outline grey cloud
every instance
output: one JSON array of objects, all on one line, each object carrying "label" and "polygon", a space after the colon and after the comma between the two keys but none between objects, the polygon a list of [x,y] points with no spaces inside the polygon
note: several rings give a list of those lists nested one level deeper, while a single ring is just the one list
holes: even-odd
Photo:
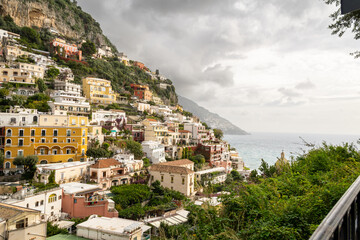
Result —
[{"label": "grey cloud", "polygon": [[296,85],[295,88],[301,90],[306,90],[315,88],[315,86],[310,80],[306,80],[308,81],[301,82]]},{"label": "grey cloud", "polygon": [[280,88],[277,90],[285,96],[290,97],[300,97],[301,95],[301,94],[291,89],[285,88]]},{"label": "grey cloud", "polygon": [[234,84],[233,74],[230,67],[224,67],[220,64],[215,64],[217,65],[206,68],[203,72],[204,77],[202,78],[206,81],[208,81],[216,83],[221,86],[230,86]]}]

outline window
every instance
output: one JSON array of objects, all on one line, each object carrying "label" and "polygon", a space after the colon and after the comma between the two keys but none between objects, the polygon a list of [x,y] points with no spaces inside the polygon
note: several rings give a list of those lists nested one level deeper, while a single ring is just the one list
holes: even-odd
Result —
[{"label": "window", "polygon": [[33,143],[36,141],[34,140],[36,139],[32,138],[29,140]]},{"label": "window", "polygon": [[45,141],[45,138],[42,138],[41,141],[41,143],[45,143],[46,139]]},{"label": "window", "polygon": [[82,145],[85,145],[85,138],[83,138],[82,141]]},{"label": "window", "polygon": [[6,142],[7,145],[11,145],[12,144],[12,140],[11,139],[7,139]]},{"label": "window", "polygon": [[171,176],[171,183],[175,182],[174,181],[174,176]]},{"label": "window", "polygon": [[81,125],[85,125],[85,120],[81,120]]},{"label": "window", "polygon": [[51,203],[56,201],[57,199],[56,194],[51,194],[48,199],[48,202]]},{"label": "window", "polygon": [[22,129],[20,130],[19,131],[19,135],[20,137],[24,136],[24,130]]},{"label": "window", "polygon": [[71,150],[70,149],[66,149],[66,154],[71,154]]},{"label": "window", "polygon": [[8,137],[12,136],[12,130],[11,129],[7,129],[7,133],[6,136]]},{"label": "window", "polygon": [[74,118],[72,121],[72,125],[76,125],[76,120]]},{"label": "window", "polygon": [[40,155],[45,155],[45,150],[46,149],[42,148],[40,150]]},{"label": "window", "polygon": [[185,177],[182,177],[182,185],[186,184],[185,183]]},{"label": "window", "polygon": [[39,202],[37,201],[36,200],[35,207],[38,207],[39,206]]},{"label": "window", "polygon": [[82,156],[85,156],[85,151],[86,150],[82,149]]},{"label": "window", "polygon": [[41,130],[41,136],[46,136],[46,130]]},{"label": "window", "polygon": [[53,140],[53,143],[57,143],[58,141],[57,137],[56,139],[55,137]]},{"label": "window", "polygon": [[77,203],[77,199],[74,199],[74,203]]},{"label": "window", "polygon": [[68,140],[65,142],[70,143],[71,143],[71,139],[69,138],[65,139]]},{"label": "window", "polygon": [[5,164],[5,168],[8,169],[11,167],[11,163],[10,162],[6,162]]},{"label": "window", "polygon": [[40,205],[43,205],[44,204],[44,200],[41,200],[40,203]]},{"label": "window", "polygon": [[71,136],[71,130],[66,130],[66,136]]},{"label": "window", "polygon": [[53,132],[53,136],[58,136],[58,130],[54,130]]},{"label": "window", "polygon": [[84,129],[83,132],[82,136],[85,137],[86,131]]},{"label": "window", "polygon": [[106,172],[103,172],[103,177],[106,177]]},{"label": "window", "polygon": [[53,149],[53,155],[57,155],[58,154],[58,150],[57,149]]},{"label": "window", "polygon": [[6,151],[5,156],[5,158],[11,158],[11,151]]},{"label": "window", "polygon": [[161,182],[165,181],[164,180],[164,175],[161,175]]},{"label": "window", "polygon": [[33,117],[33,122],[36,123],[37,123],[38,119],[38,117],[36,116]]},{"label": "window", "polygon": [[26,117],[22,117],[22,121],[25,122],[26,121]]},{"label": "window", "polygon": [[19,146],[23,146],[24,144],[24,140],[22,139],[18,139],[18,144]]},{"label": "window", "polygon": [[16,156],[24,156],[23,151],[24,150],[18,150],[18,155]]},{"label": "window", "polygon": [[28,218],[24,219],[21,220],[16,222],[16,229],[19,229],[24,228],[28,226]]},{"label": "window", "polygon": [[33,128],[31,131],[31,136],[35,136],[35,130]]}]

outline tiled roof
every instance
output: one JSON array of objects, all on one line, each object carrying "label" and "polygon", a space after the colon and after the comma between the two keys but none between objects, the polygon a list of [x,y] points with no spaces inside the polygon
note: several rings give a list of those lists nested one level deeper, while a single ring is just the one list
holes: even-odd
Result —
[{"label": "tiled roof", "polygon": [[186,174],[190,174],[195,172],[191,170],[186,167],[176,166],[165,165],[159,164],[155,164],[149,167],[149,169],[150,173],[151,171],[162,172],[173,173]]},{"label": "tiled roof", "polygon": [[8,204],[2,203],[0,203],[0,218],[3,219],[8,219],[13,217],[24,212],[40,213],[40,211],[35,210],[21,207]]},{"label": "tiled roof", "polygon": [[112,166],[120,165],[120,162],[119,162],[113,158],[109,158],[111,159],[101,159],[97,161],[97,162],[90,166],[90,168],[110,168],[108,167]]},{"label": "tiled roof", "polygon": [[192,133],[190,131],[186,130],[179,130],[180,133]]},{"label": "tiled roof", "polygon": [[158,163],[161,165],[176,166],[180,166],[190,164],[194,164],[194,162],[187,159],[180,159],[182,160],[168,161],[170,162]]}]

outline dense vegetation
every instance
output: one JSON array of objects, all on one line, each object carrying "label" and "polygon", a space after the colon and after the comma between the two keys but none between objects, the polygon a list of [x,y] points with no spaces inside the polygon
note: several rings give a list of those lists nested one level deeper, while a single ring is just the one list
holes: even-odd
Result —
[{"label": "dense vegetation", "polygon": [[[89,76],[93,76],[106,79],[112,81],[112,86],[115,91],[123,94],[124,95],[133,93],[133,91],[129,85],[133,83],[144,84],[148,85],[150,89],[154,95],[160,97],[165,103],[175,105],[177,104],[177,97],[175,92],[175,88],[173,85],[169,86],[165,89],[159,88],[159,80],[152,80],[151,77],[138,67],[132,66],[126,66],[122,63],[115,57],[106,60],[100,59],[93,59],[89,58],[86,65],[79,63],[75,62],[71,62],[65,63],[60,60],[59,63],[65,65],[69,66],[72,70],[74,74],[75,78],[75,82],[80,83],[82,78]],[[169,84],[173,83],[169,80],[164,81]]]},{"label": "dense vegetation", "polygon": [[179,192],[165,188],[161,186],[159,181],[155,181],[150,187],[146,185],[139,184],[125,185],[121,185],[116,187],[112,187],[111,192],[116,196],[112,197],[116,204],[116,208],[119,213],[119,217],[137,220],[138,219],[143,218],[148,215],[153,215],[157,213],[161,214],[167,210],[176,209],[179,202],[186,199],[184,195]]},{"label": "dense vegetation", "polygon": [[308,239],[312,233],[347,189],[360,174],[360,157],[357,148],[351,144],[340,146],[324,145],[322,147],[314,148],[307,153],[297,157],[291,164],[280,169],[275,169],[263,163],[260,175],[252,174],[252,182],[233,181],[223,188],[231,193],[222,197],[222,208],[209,207],[205,209],[194,205],[188,207],[191,212],[188,224],[177,226],[163,226],[161,239],[254,239]]}]

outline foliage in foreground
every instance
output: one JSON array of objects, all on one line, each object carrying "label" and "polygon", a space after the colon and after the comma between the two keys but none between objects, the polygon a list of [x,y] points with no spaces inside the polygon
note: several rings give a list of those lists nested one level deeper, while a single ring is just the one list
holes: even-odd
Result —
[{"label": "foliage in foreground", "polygon": [[222,197],[223,207],[219,209],[210,207],[206,209],[196,206],[189,206],[190,214],[188,224],[177,226],[163,226],[160,231],[161,235],[160,239],[247,239],[251,240],[272,239],[308,239],[316,228],[347,189],[360,174],[360,156],[355,146],[351,144],[346,144],[342,146],[323,145],[322,147],[312,149],[307,153],[300,156],[292,163],[290,167],[282,171],[277,171],[268,176],[263,173],[268,169],[263,169],[262,175],[253,176],[258,183],[236,181],[226,187],[232,195]]}]

